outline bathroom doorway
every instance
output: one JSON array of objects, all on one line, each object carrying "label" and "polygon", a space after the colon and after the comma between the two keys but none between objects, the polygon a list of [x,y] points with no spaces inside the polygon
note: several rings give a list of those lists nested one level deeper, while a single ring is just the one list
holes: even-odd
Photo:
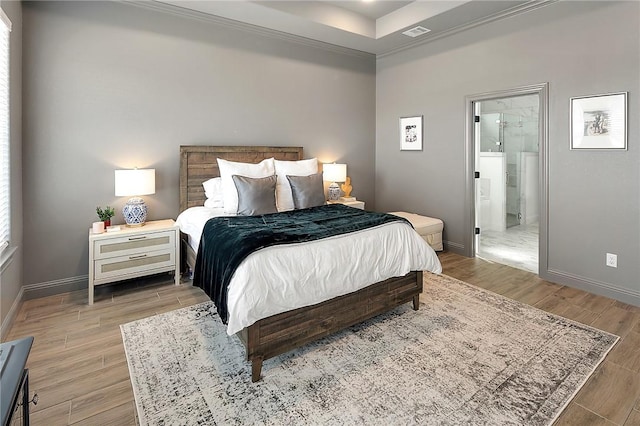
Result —
[{"label": "bathroom doorway", "polygon": [[473,130],[475,173],[474,197],[475,205],[475,256],[535,273],[539,273],[540,197],[540,94],[530,93],[473,101],[474,124]]}]

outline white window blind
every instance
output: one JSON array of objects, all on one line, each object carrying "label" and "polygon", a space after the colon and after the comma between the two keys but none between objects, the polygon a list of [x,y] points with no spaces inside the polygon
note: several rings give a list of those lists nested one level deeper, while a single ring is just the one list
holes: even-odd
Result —
[{"label": "white window blind", "polygon": [[10,239],[10,162],[9,125],[9,36],[11,28],[11,22],[0,8],[0,253],[8,247]]}]

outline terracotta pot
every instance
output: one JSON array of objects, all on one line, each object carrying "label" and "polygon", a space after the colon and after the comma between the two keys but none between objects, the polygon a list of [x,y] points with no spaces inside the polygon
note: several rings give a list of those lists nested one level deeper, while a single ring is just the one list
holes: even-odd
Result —
[{"label": "terracotta pot", "polygon": [[104,223],[105,229],[105,231],[107,227],[111,225],[111,222],[109,218],[108,220],[103,221]]}]

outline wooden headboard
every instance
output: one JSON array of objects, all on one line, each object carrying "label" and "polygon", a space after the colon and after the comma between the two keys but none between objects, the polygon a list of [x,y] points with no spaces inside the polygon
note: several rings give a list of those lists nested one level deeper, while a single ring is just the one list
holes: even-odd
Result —
[{"label": "wooden headboard", "polygon": [[202,183],[211,178],[220,176],[216,158],[237,162],[258,163],[264,159],[273,157],[278,160],[290,160],[295,161],[303,159],[303,147],[235,146],[197,146],[180,146],[180,213],[190,207],[203,205],[206,197]]}]

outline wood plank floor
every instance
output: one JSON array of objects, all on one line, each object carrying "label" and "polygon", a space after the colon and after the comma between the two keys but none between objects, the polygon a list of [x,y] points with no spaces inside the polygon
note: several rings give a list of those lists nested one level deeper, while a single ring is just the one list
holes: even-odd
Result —
[{"label": "wood plank floor", "polygon": [[[39,394],[39,404],[32,408],[32,425],[136,425],[134,400],[119,325],[124,323],[208,300],[202,291],[189,285],[174,286],[170,276],[166,275],[113,286],[96,287],[96,304],[87,306],[87,291],[72,292],[24,302],[8,335],[7,340],[34,335],[35,340],[28,363],[31,391]],[[606,298],[541,280],[534,274],[475,258],[467,258],[450,253],[440,253],[445,274],[559,315],[617,334],[622,338],[559,418],[555,425],[640,425],[640,308],[628,305]]]}]

